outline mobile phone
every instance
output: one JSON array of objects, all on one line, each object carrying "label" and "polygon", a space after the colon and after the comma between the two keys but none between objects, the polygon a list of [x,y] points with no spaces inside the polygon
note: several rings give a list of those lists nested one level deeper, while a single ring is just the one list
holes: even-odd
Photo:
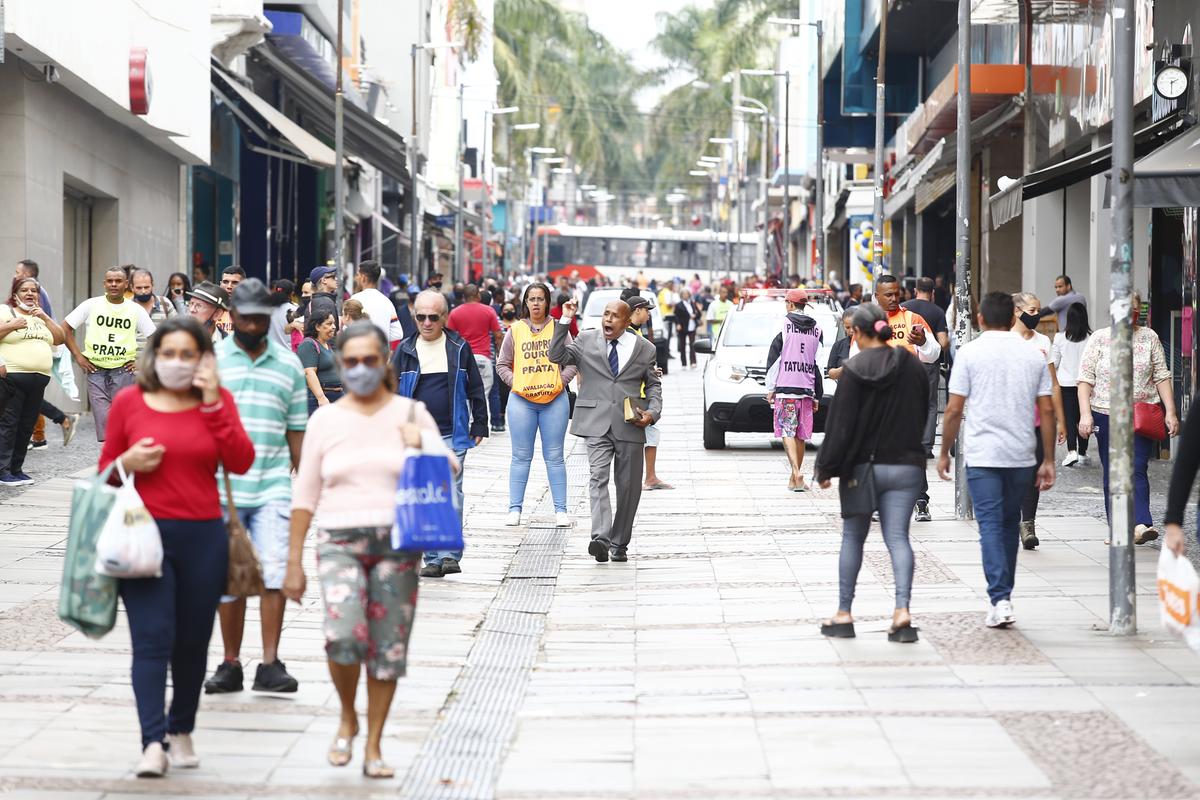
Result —
[{"label": "mobile phone", "polygon": [[911,330],[912,334],[923,333],[923,327],[918,324],[913,325]]}]

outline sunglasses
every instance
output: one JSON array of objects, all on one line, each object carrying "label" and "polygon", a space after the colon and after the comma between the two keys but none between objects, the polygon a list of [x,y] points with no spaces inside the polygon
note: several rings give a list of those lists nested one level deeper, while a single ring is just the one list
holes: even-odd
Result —
[{"label": "sunglasses", "polygon": [[343,366],[349,369],[359,366],[360,364],[372,369],[380,366],[382,362],[380,355],[369,355],[361,358],[355,357],[344,357],[342,360]]},{"label": "sunglasses", "polygon": [[440,314],[418,314],[413,315],[418,322],[432,322],[436,323],[441,318]]}]

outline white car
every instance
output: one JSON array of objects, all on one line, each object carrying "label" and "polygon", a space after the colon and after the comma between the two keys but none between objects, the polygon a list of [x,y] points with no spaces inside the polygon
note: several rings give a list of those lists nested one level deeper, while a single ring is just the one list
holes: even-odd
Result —
[{"label": "white car", "polygon": [[[773,411],[766,399],[767,358],[773,338],[781,332],[786,313],[786,304],[781,297],[763,295],[746,301],[729,312],[715,341],[701,338],[696,341],[696,352],[711,354],[703,371],[703,441],[705,449],[723,449],[727,432],[773,432]],[[810,292],[810,300],[803,313],[814,318],[822,334],[822,343],[817,356],[817,366],[823,373],[833,344],[845,336],[841,321],[841,309],[836,300]],[[814,420],[814,431],[822,431],[828,402],[821,402]],[[831,400],[837,384],[826,377],[823,381],[824,401]]]},{"label": "white car", "polygon": [[[600,327],[605,306],[612,301],[621,299],[622,288],[617,287],[599,287],[589,293],[584,307],[579,316],[578,325],[580,332]],[[650,302],[650,321],[653,332],[652,343],[656,346],[658,366],[665,374],[668,370],[668,345],[665,324],[655,294],[649,290],[641,290],[639,294]]]}]

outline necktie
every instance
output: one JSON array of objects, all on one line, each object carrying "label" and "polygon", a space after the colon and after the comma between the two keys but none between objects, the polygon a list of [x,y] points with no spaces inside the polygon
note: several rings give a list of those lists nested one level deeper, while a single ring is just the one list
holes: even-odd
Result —
[{"label": "necktie", "polygon": [[614,378],[618,375],[619,369],[619,365],[617,349],[617,340],[610,341],[610,350],[608,359],[611,372]]}]

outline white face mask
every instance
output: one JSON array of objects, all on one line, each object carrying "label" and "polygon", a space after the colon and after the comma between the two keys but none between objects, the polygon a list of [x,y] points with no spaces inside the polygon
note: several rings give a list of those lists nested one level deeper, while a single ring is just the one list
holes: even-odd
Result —
[{"label": "white face mask", "polygon": [[28,313],[34,311],[37,306],[18,301],[18,307],[23,311]]},{"label": "white face mask", "polygon": [[155,359],[155,366],[156,375],[161,385],[168,390],[181,391],[191,387],[197,366],[196,362],[177,359]]}]

